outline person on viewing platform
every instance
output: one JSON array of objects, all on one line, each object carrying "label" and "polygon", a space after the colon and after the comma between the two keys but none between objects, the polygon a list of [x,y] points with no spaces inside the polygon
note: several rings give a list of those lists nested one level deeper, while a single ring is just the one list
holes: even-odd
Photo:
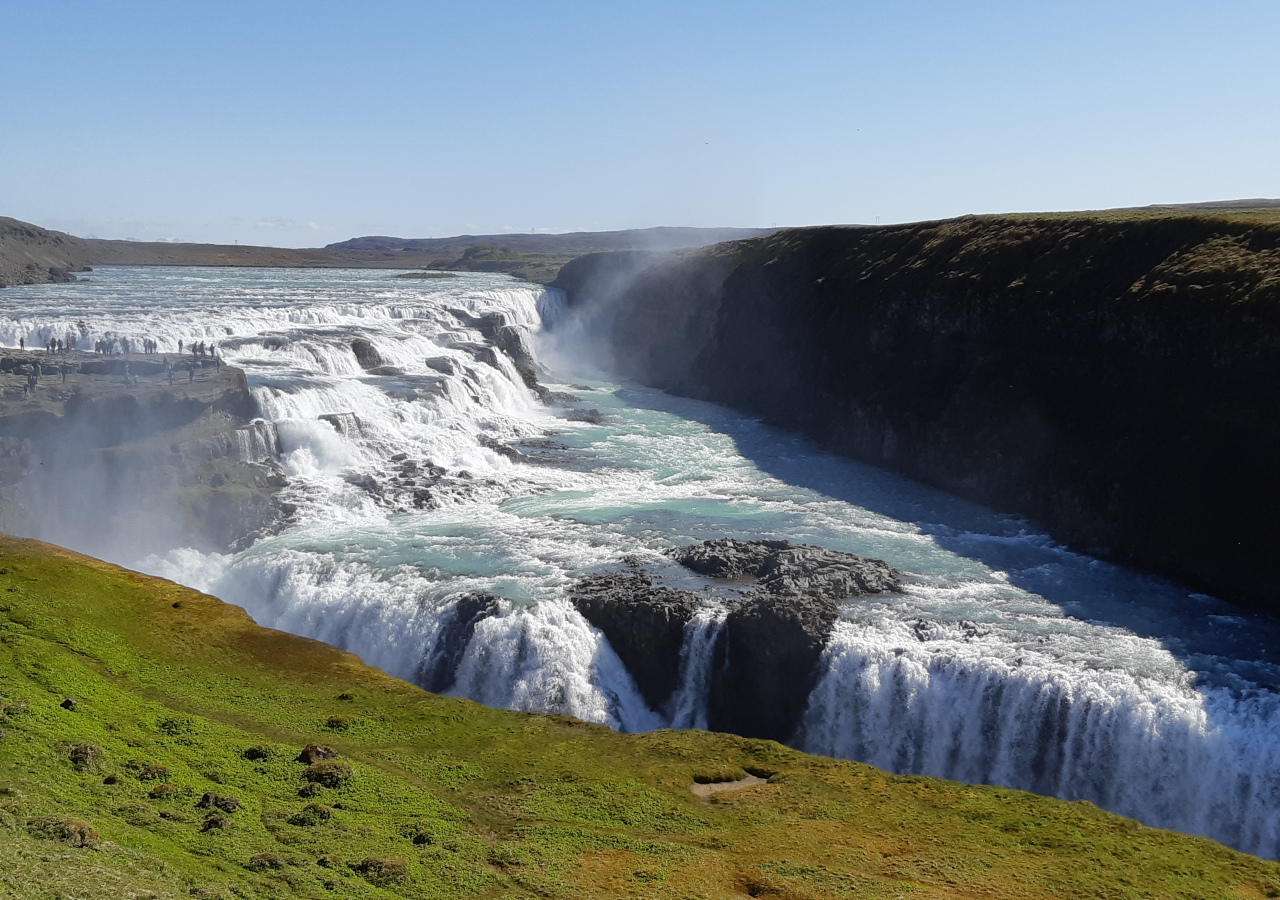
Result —
[{"label": "person on viewing platform", "polygon": [[195,369],[194,363],[188,366],[189,379],[189,383],[193,383],[194,379]]},{"label": "person on viewing platform", "polygon": [[169,385],[172,386],[174,382],[174,377],[173,366],[171,362],[166,362],[165,369]]},{"label": "person on viewing platform", "polygon": [[183,340],[179,338],[178,345],[178,352],[180,355],[183,351]]},{"label": "person on viewing platform", "polygon": [[19,342],[20,350],[25,351],[25,338],[20,336]]}]

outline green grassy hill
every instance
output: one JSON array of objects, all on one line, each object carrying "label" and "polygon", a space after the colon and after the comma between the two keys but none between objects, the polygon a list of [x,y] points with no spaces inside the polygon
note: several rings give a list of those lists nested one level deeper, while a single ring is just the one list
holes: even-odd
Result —
[{"label": "green grassy hill", "polygon": [[[208,596],[37,542],[0,537],[0,897],[47,898],[739,897],[1143,897],[1236,898],[1280,895],[1280,867],[1207,841],[1153,829],[1085,805],[919,777],[895,777],[865,765],[807,756],[773,743],[698,732],[661,732],[631,737],[563,717],[518,714],[425,693],[328,646],[258,627],[240,610]],[[692,784],[755,775],[750,787],[699,798]],[[338,757],[297,762],[308,743],[333,748]]]}]

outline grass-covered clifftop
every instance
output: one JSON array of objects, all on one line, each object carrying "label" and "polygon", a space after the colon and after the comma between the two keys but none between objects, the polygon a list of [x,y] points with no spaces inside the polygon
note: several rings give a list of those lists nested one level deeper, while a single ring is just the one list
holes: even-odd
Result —
[{"label": "grass-covered clifftop", "polygon": [[[1148,828],[1086,805],[920,777],[896,777],[860,764],[807,756],[777,744],[695,731],[627,736],[562,717],[513,713],[425,693],[326,645],[258,627],[240,610],[207,596],[38,542],[0,539],[0,898],[357,897],[1116,897],[1244,898],[1280,895],[1280,865],[1236,853],[1211,841]],[[704,798],[691,792],[693,782],[739,777],[749,772],[765,782]],[[296,760],[309,743],[331,747],[339,756],[307,763]]]},{"label": "grass-covered clifftop", "polygon": [[1280,486],[1280,208],[1248,210],[1145,210],[979,217],[881,227],[796,229],[669,258],[620,254],[585,257],[566,265],[556,283],[570,291],[593,351],[622,376],[729,405],[804,433],[832,450],[895,471],[994,508],[1028,515],[1074,546],[1167,575],[1234,601],[1280,612],[1280,587],[1273,564]]}]

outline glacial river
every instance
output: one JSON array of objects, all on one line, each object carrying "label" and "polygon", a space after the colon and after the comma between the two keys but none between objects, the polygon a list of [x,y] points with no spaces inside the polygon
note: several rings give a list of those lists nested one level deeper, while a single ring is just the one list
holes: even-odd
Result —
[{"label": "glacial river", "polygon": [[[713,537],[776,537],[882,558],[906,573],[902,594],[847,601],[793,745],[809,751],[861,760],[889,769],[1015,787],[1096,804],[1156,826],[1203,834],[1258,855],[1280,857],[1280,667],[1271,661],[1280,627],[1179,586],[1065,550],[1029,525],[862,465],[823,454],[804,441],[723,408],[607,380],[607,373],[580,371],[576,349],[555,336],[566,313],[560,293],[491,274],[410,281],[385,271],[123,268],[98,269],[87,282],[0,290],[0,346],[33,345],[75,329],[82,348],[99,339],[156,339],[164,352],[200,340],[218,345],[225,360],[246,370],[262,416],[278,428],[295,524],[239,553],[205,552],[176,534],[167,546],[135,547],[113,560],[191,585],[244,607],[258,622],[333,643],[398,676],[417,679],[438,650],[442,624],[459,592],[484,589],[507,598],[501,615],[481,620],[457,667],[453,693],[512,709],[562,712],[629,731],[704,724],[709,644],[721,614],[710,608],[687,628],[682,686],[668,709],[649,710],[608,643],[564,599],[574,578],[631,554],[659,566],[663,548]],[[603,421],[575,421],[535,400],[506,354],[489,354],[475,320],[492,313],[521,330],[547,370],[543,383],[581,398],[570,408],[599,410]],[[365,339],[399,375],[368,375],[351,348]],[[426,504],[412,501],[422,471],[444,472]],[[493,447],[513,444],[526,456],[513,460]]]}]

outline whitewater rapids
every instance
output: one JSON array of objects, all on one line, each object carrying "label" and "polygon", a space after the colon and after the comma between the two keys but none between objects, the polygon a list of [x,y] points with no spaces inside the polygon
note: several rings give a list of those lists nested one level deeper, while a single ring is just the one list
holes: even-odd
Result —
[{"label": "whitewater rapids", "polygon": [[[484,589],[504,597],[499,615],[481,619],[460,651],[450,693],[513,709],[562,712],[625,730],[704,726],[714,641],[725,611],[710,606],[688,624],[679,687],[665,710],[650,710],[610,646],[565,600],[574,578],[631,554],[658,567],[665,547],[715,537],[777,537],[882,558],[907,573],[903,594],[849,601],[822,660],[823,671],[792,744],[809,751],[861,760],[892,770],[1009,786],[1097,804],[1154,825],[1203,834],[1258,855],[1280,858],[1280,669],[1271,660],[1277,625],[1168,583],[1066,551],[1015,518],[998,515],[870,468],[835,458],[723,408],[579,375],[566,385],[544,372],[543,380],[603,414],[603,422],[574,421],[536,401],[510,357],[494,352],[476,320],[490,316],[517,328],[551,369],[573,371],[576,355],[552,327],[566,315],[560,293],[491,274],[402,281],[383,271],[107,268],[85,283],[8,289],[0,294],[0,344],[33,346],[73,330],[85,347],[97,340],[154,338],[163,353],[203,340],[246,373],[262,415],[278,428],[295,525],[236,554],[206,552],[176,535],[168,546],[139,546],[117,561],[186,583],[244,607],[260,623],[333,643],[392,673],[412,680],[449,649],[449,622],[461,594]],[[394,499],[401,457],[446,471],[451,486],[424,509]],[[352,348],[367,341],[393,374],[366,373]],[[361,487],[362,479],[390,486],[382,495]]]}]

